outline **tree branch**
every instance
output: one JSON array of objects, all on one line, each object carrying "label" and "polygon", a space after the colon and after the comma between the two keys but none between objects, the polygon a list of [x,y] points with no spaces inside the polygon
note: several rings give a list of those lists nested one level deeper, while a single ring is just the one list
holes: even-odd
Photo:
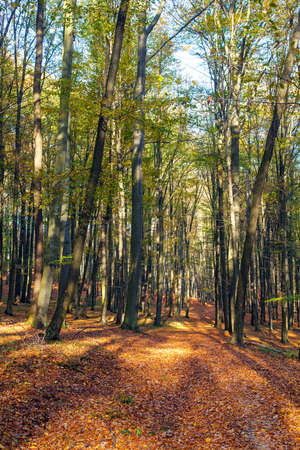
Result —
[{"label": "tree branch", "polygon": [[147,36],[150,34],[157,23],[162,13],[162,11],[165,5],[166,1],[167,0],[161,0],[160,4],[154,17],[152,21],[146,29],[146,34]]},{"label": "tree branch", "polygon": [[154,57],[171,41],[176,37],[191,23],[204,12],[216,1],[214,0],[212,0],[207,6],[198,12],[190,19],[173,35],[165,41],[164,42],[152,55],[147,58],[147,62],[151,60]]}]

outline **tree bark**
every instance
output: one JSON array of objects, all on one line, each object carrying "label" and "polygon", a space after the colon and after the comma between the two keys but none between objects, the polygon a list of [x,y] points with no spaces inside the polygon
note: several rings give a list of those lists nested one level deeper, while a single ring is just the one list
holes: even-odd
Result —
[{"label": "tree bark", "polygon": [[33,185],[34,207],[35,244],[35,261],[34,259],[35,272],[33,296],[33,308],[31,314],[35,315],[35,310],[40,289],[43,269],[43,244],[42,209],[41,200],[42,186],[41,182],[43,149],[41,117],[41,86],[42,66],[43,50],[44,28],[44,15],[46,7],[46,0],[38,0],[37,14],[36,19],[36,54],[34,76],[33,96],[34,108],[34,178]]},{"label": "tree bark", "polygon": [[156,156],[156,164],[158,172],[157,175],[158,184],[157,191],[157,257],[157,298],[156,312],[155,323],[156,327],[161,325],[162,308],[163,282],[163,245],[164,235],[163,212],[163,200],[162,181],[161,176],[162,164],[161,143],[159,142],[155,144]]},{"label": "tree bark", "polygon": [[143,105],[145,93],[147,39],[158,21],[166,0],[162,0],[156,15],[148,27],[145,26],[146,18],[146,11],[144,9],[142,29],[138,38],[138,63],[134,97],[137,103],[137,118],[133,126],[133,141],[132,164],[132,209],[130,266],[126,304],[124,321],[121,327],[133,330],[138,330],[137,318],[138,314],[138,298],[140,289],[141,277],[142,244],[143,234],[143,185],[142,162],[142,157],[144,145],[144,107]]}]

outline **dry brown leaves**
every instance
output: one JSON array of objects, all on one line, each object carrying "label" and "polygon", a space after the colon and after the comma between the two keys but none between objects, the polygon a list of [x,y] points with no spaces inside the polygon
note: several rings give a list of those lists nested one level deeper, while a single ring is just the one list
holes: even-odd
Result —
[{"label": "dry brown leaves", "polygon": [[[0,325],[0,339],[5,343],[0,362],[0,448],[39,449],[112,449],[295,449],[300,447],[300,365],[298,361],[264,353],[252,346],[242,349],[231,346],[223,332],[212,328],[213,306],[201,306],[195,302],[190,320],[181,318],[160,329],[145,328],[138,334],[122,330],[112,324],[102,328],[95,317],[84,321],[71,321],[68,330],[63,331],[63,342],[46,345],[36,331],[29,330],[25,323]],[[295,336],[300,340],[298,329]]]}]

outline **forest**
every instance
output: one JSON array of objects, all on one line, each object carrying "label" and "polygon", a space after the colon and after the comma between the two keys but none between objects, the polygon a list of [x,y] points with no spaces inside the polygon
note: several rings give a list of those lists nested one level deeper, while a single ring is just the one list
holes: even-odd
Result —
[{"label": "forest", "polygon": [[300,49],[300,8],[294,0],[0,0],[0,449],[54,448],[189,449],[300,449]]}]

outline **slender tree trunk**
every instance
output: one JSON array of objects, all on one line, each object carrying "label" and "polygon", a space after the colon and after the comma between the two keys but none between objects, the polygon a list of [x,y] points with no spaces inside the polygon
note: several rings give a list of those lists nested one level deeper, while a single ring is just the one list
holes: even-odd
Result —
[{"label": "slender tree trunk", "polygon": [[220,250],[220,261],[221,275],[221,279],[222,287],[221,285],[223,310],[224,314],[225,330],[230,330],[230,315],[228,294],[227,285],[226,255],[225,240],[225,229],[224,216],[223,193],[223,174],[220,174],[218,181],[218,189],[219,211],[219,228]]},{"label": "slender tree trunk", "polygon": [[144,107],[143,105],[145,93],[147,39],[159,19],[165,2],[162,0],[160,6],[156,15],[149,26],[145,28],[146,16],[146,10],[144,10],[142,20],[142,30],[139,35],[138,40],[138,63],[134,97],[137,103],[137,113],[138,117],[133,126],[132,176],[132,205],[131,238],[130,269],[129,275],[127,295],[124,321],[121,327],[133,330],[138,330],[137,318],[138,314],[138,298],[140,289],[141,277],[142,244],[143,234],[143,185],[142,162],[142,157],[144,145]]},{"label": "slender tree trunk", "polygon": [[212,204],[214,223],[214,236],[213,240],[214,258],[214,291],[215,313],[215,320],[214,327],[221,329],[222,327],[222,287],[220,273],[220,209],[218,204],[219,184],[219,178],[217,175],[217,171],[212,170],[211,175],[212,197],[211,206]]},{"label": "slender tree trunk", "polygon": [[259,276],[260,294],[260,322],[261,324],[265,324],[266,320],[265,299],[265,274],[264,261],[265,259],[263,255],[264,249],[263,236],[262,236],[260,220],[258,218],[257,229],[257,239],[258,259],[257,257],[258,263]]},{"label": "slender tree trunk", "polygon": [[24,273],[23,278],[22,291],[20,301],[22,303],[27,303],[27,300],[26,295],[28,282],[29,270],[29,266],[30,246],[30,242],[31,220],[31,207],[29,206],[28,210],[27,219],[27,223],[25,226],[26,232],[25,230],[26,237],[25,235],[23,262]]},{"label": "slender tree trunk", "polygon": [[[271,262],[270,239],[270,220],[269,216],[267,216],[266,221],[266,239],[265,246],[266,250],[265,254],[266,266],[265,271],[266,269],[266,295],[267,299],[270,299],[272,295],[272,291],[271,268]],[[270,301],[268,304],[268,322],[269,330],[273,332],[273,316],[272,305]],[[266,208],[267,213],[268,215],[268,208]]]},{"label": "slender tree trunk", "polygon": [[33,261],[34,245],[34,220],[33,216],[30,216],[30,221],[28,227],[29,225],[31,229],[30,232],[30,236],[29,257],[29,271],[27,288],[26,295],[26,303],[30,303],[31,297],[32,274]]},{"label": "slender tree trunk", "polygon": [[106,276],[107,280],[107,308],[109,311],[113,311],[113,303],[112,305],[113,297],[112,275],[113,257],[113,221],[112,200],[112,196],[109,196],[109,202],[107,208],[107,261],[106,268],[107,272]]},{"label": "slender tree trunk", "polygon": [[[300,293],[300,263],[299,259],[295,254],[295,282],[296,292],[298,296]],[[300,300],[298,297],[297,302],[297,324],[299,328],[300,326]]]},{"label": "slender tree trunk", "polygon": [[138,329],[137,319],[138,313],[138,297],[141,279],[141,263],[142,249],[143,227],[143,186],[142,163],[142,156],[144,145],[144,116],[143,103],[145,87],[146,69],[146,50],[147,36],[145,28],[139,36],[138,43],[138,69],[134,96],[139,105],[138,111],[139,119],[134,125],[134,138],[132,158],[132,204],[131,237],[130,268],[124,321],[121,327],[133,330]]},{"label": "slender tree trunk", "polygon": [[160,327],[161,323],[162,310],[163,280],[163,242],[164,238],[163,215],[163,196],[161,175],[162,163],[161,145],[159,141],[155,146],[156,152],[156,163],[158,172],[157,177],[158,181],[157,196],[157,301],[156,310],[155,325]]},{"label": "slender tree trunk", "polygon": [[[228,180],[229,198],[231,233],[230,246],[229,271],[229,279],[230,283],[229,288],[230,321],[230,331],[233,332],[235,325],[235,310],[234,306],[235,300],[235,292],[239,269],[239,250],[240,218],[239,174],[239,169],[240,165],[239,158],[240,126],[240,95],[244,66],[246,57],[245,48],[246,38],[244,37],[242,41],[239,55],[238,55],[236,43],[235,12],[235,3],[233,0],[229,7],[229,15],[231,23],[230,40],[230,50],[229,65],[231,88],[231,96],[232,104],[227,126],[230,131],[230,158],[227,156]],[[229,135],[225,141],[229,142]]]},{"label": "slender tree trunk", "polygon": [[257,269],[257,264],[255,265],[254,266],[255,258],[252,254],[250,265],[250,269],[251,291],[252,296],[251,303],[251,314],[252,312],[251,321],[251,325],[254,326],[256,332],[257,331],[259,330],[258,305],[258,292],[256,284],[257,276],[256,277],[257,271],[256,269],[255,271],[255,266]]},{"label": "slender tree trunk", "polygon": [[[236,217],[234,213],[233,186],[232,175],[232,171],[231,160],[228,154],[227,158],[227,168],[228,190],[229,211],[230,223],[230,235],[228,257],[228,274],[229,284],[228,297],[230,312],[230,316],[229,331],[233,332],[234,328],[235,317],[234,300],[234,286],[235,288],[237,273],[236,275],[237,263],[237,243],[236,238],[238,234],[236,225],[235,221]],[[228,133],[228,129],[225,129],[225,143],[227,143],[226,147],[228,147],[229,138]]]},{"label": "slender tree trunk", "polygon": [[2,301],[3,283],[4,254],[3,249],[3,232],[4,210],[4,200],[3,196],[4,192],[4,185],[5,163],[5,152],[3,135],[4,117],[3,105],[4,87],[4,75],[5,77],[4,68],[4,60],[5,52],[1,44],[0,53],[0,301]]},{"label": "slender tree trunk", "polygon": [[107,255],[107,246],[108,228],[107,217],[105,217],[102,225],[101,238],[101,320],[100,318],[101,324],[106,325],[106,318],[108,299],[108,279],[107,274],[108,276],[107,264],[108,260]]},{"label": "slender tree trunk", "polygon": [[23,197],[23,193],[22,191],[21,204],[21,209],[19,217],[20,226],[19,241],[19,246],[17,258],[16,276],[15,289],[15,296],[16,302],[20,300],[22,284],[23,283],[22,268],[24,268],[24,259],[23,257],[25,241],[25,202]]},{"label": "slender tree trunk", "polygon": [[[91,220],[89,232],[89,237],[88,241],[87,252],[86,252],[83,266],[83,270],[81,282],[79,284],[79,279],[78,282],[79,286],[78,287],[78,293],[79,301],[80,303],[81,299],[84,289],[84,286],[86,282],[88,272],[88,268],[90,263],[91,256],[92,246],[94,235],[96,232],[96,224],[93,228],[93,220]],[[84,318],[85,316],[85,306],[83,306],[83,310],[82,312]],[[84,299],[83,304],[84,305],[85,304],[85,300]]]},{"label": "slender tree trunk", "polygon": [[1,25],[0,38],[0,302],[2,299],[3,277],[3,265],[4,261],[3,242],[3,234],[4,212],[4,200],[3,196],[4,192],[4,185],[5,163],[5,152],[3,132],[4,124],[4,95],[5,83],[4,83],[6,74],[5,69],[6,48],[5,41],[11,22],[15,15],[16,10],[19,5],[15,4],[12,9],[10,14],[7,18],[6,24],[4,27],[4,20]]},{"label": "slender tree trunk", "polygon": [[119,132],[117,136],[117,145],[118,153],[119,177],[120,199],[119,217],[118,226],[118,246],[119,268],[119,274],[118,278],[119,282],[119,286],[117,290],[118,300],[116,323],[121,325],[123,318],[124,309],[125,289],[125,255],[126,239],[125,216],[125,196],[123,182],[123,168],[120,156],[121,142],[121,133]]},{"label": "slender tree trunk", "polygon": [[101,245],[97,245],[97,237],[95,233],[94,242],[94,247],[93,264],[90,284],[91,282],[91,292],[89,301],[90,301],[91,306],[91,310],[94,311],[95,309],[96,302],[97,296],[97,276],[100,264],[100,249]]},{"label": "slender tree trunk", "polygon": [[180,266],[180,250],[179,252],[180,244],[180,227],[177,225],[175,233],[174,257],[174,295],[175,299],[174,304],[174,315],[176,318],[180,317],[181,311],[181,300],[179,292],[179,288]]},{"label": "slender tree trunk", "polygon": [[[282,250],[281,253],[281,263],[280,267],[281,271],[281,275],[280,279],[281,285],[281,297],[285,297],[289,296],[288,277],[288,266],[287,243],[287,197],[286,193],[285,170],[285,163],[283,160],[283,156],[280,152],[279,157],[279,185],[280,193],[279,191],[280,205],[280,238]],[[285,345],[288,341],[288,303],[286,299],[283,299],[281,303],[282,322],[281,333],[281,342]]]},{"label": "slender tree trunk", "polygon": [[220,256],[219,233],[219,215],[217,212],[217,216],[215,222],[214,242],[215,252],[215,257],[214,278],[214,282],[215,304],[215,320],[214,327],[222,329],[222,322],[221,317],[222,313],[221,308],[221,303],[222,289],[220,281],[220,269],[219,271],[220,264]]},{"label": "slender tree trunk", "polygon": [[46,0],[38,0],[37,14],[36,19],[36,54],[34,76],[33,96],[34,108],[34,180],[33,184],[34,206],[35,243],[35,272],[33,296],[33,307],[31,314],[35,317],[36,311],[37,301],[41,285],[43,266],[43,238],[42,215],[41,193],[42,189],[41,181],[42,169],[43,143],[42,138],[41,113],[41,85],[42,67],[43,49],[44,27],[44,15],[46,7]]},{"label": "slender tree trunk", "polygon": [[[184,248],[184,241],[183,237],[184,233],[184,223],[182,218],[181,217],[180,224],[180,229],[179,250],[179,258],[180,264],[179,262],[180,270],[180,305],[182,310],[184,306],[185,293],[186,289],[185,278],[185,269]],[[182,211],[182,216],[184,216],[184,211]]]},{"label": "slender tree trunk", "polygon": [[[295,304],[294,297],[295,293],[294,280],[294,260],[293,256],[294,248],[294,244],[292,236],[293,232],[293,213],[291,210],[288,220],[288,229],[287,234],[288,246],[287,250],[288,262],[288,271],[289,285],[289,289],[291,300],[288,304],[288,328],[293,330],[294,322],[294,310]],[[292,186],[291,198],[291,202],[293,205],[293,188]]]},{"label": "slender tree trunk", "polygon": [[65,232],[63,248],[63,261],[61,266],[59,279],[58,296],[62,296],[66,289],[66,287],[70,264],[71,246],[70,224],[70,220],[68,218],[66,224],[65,228]]}]

